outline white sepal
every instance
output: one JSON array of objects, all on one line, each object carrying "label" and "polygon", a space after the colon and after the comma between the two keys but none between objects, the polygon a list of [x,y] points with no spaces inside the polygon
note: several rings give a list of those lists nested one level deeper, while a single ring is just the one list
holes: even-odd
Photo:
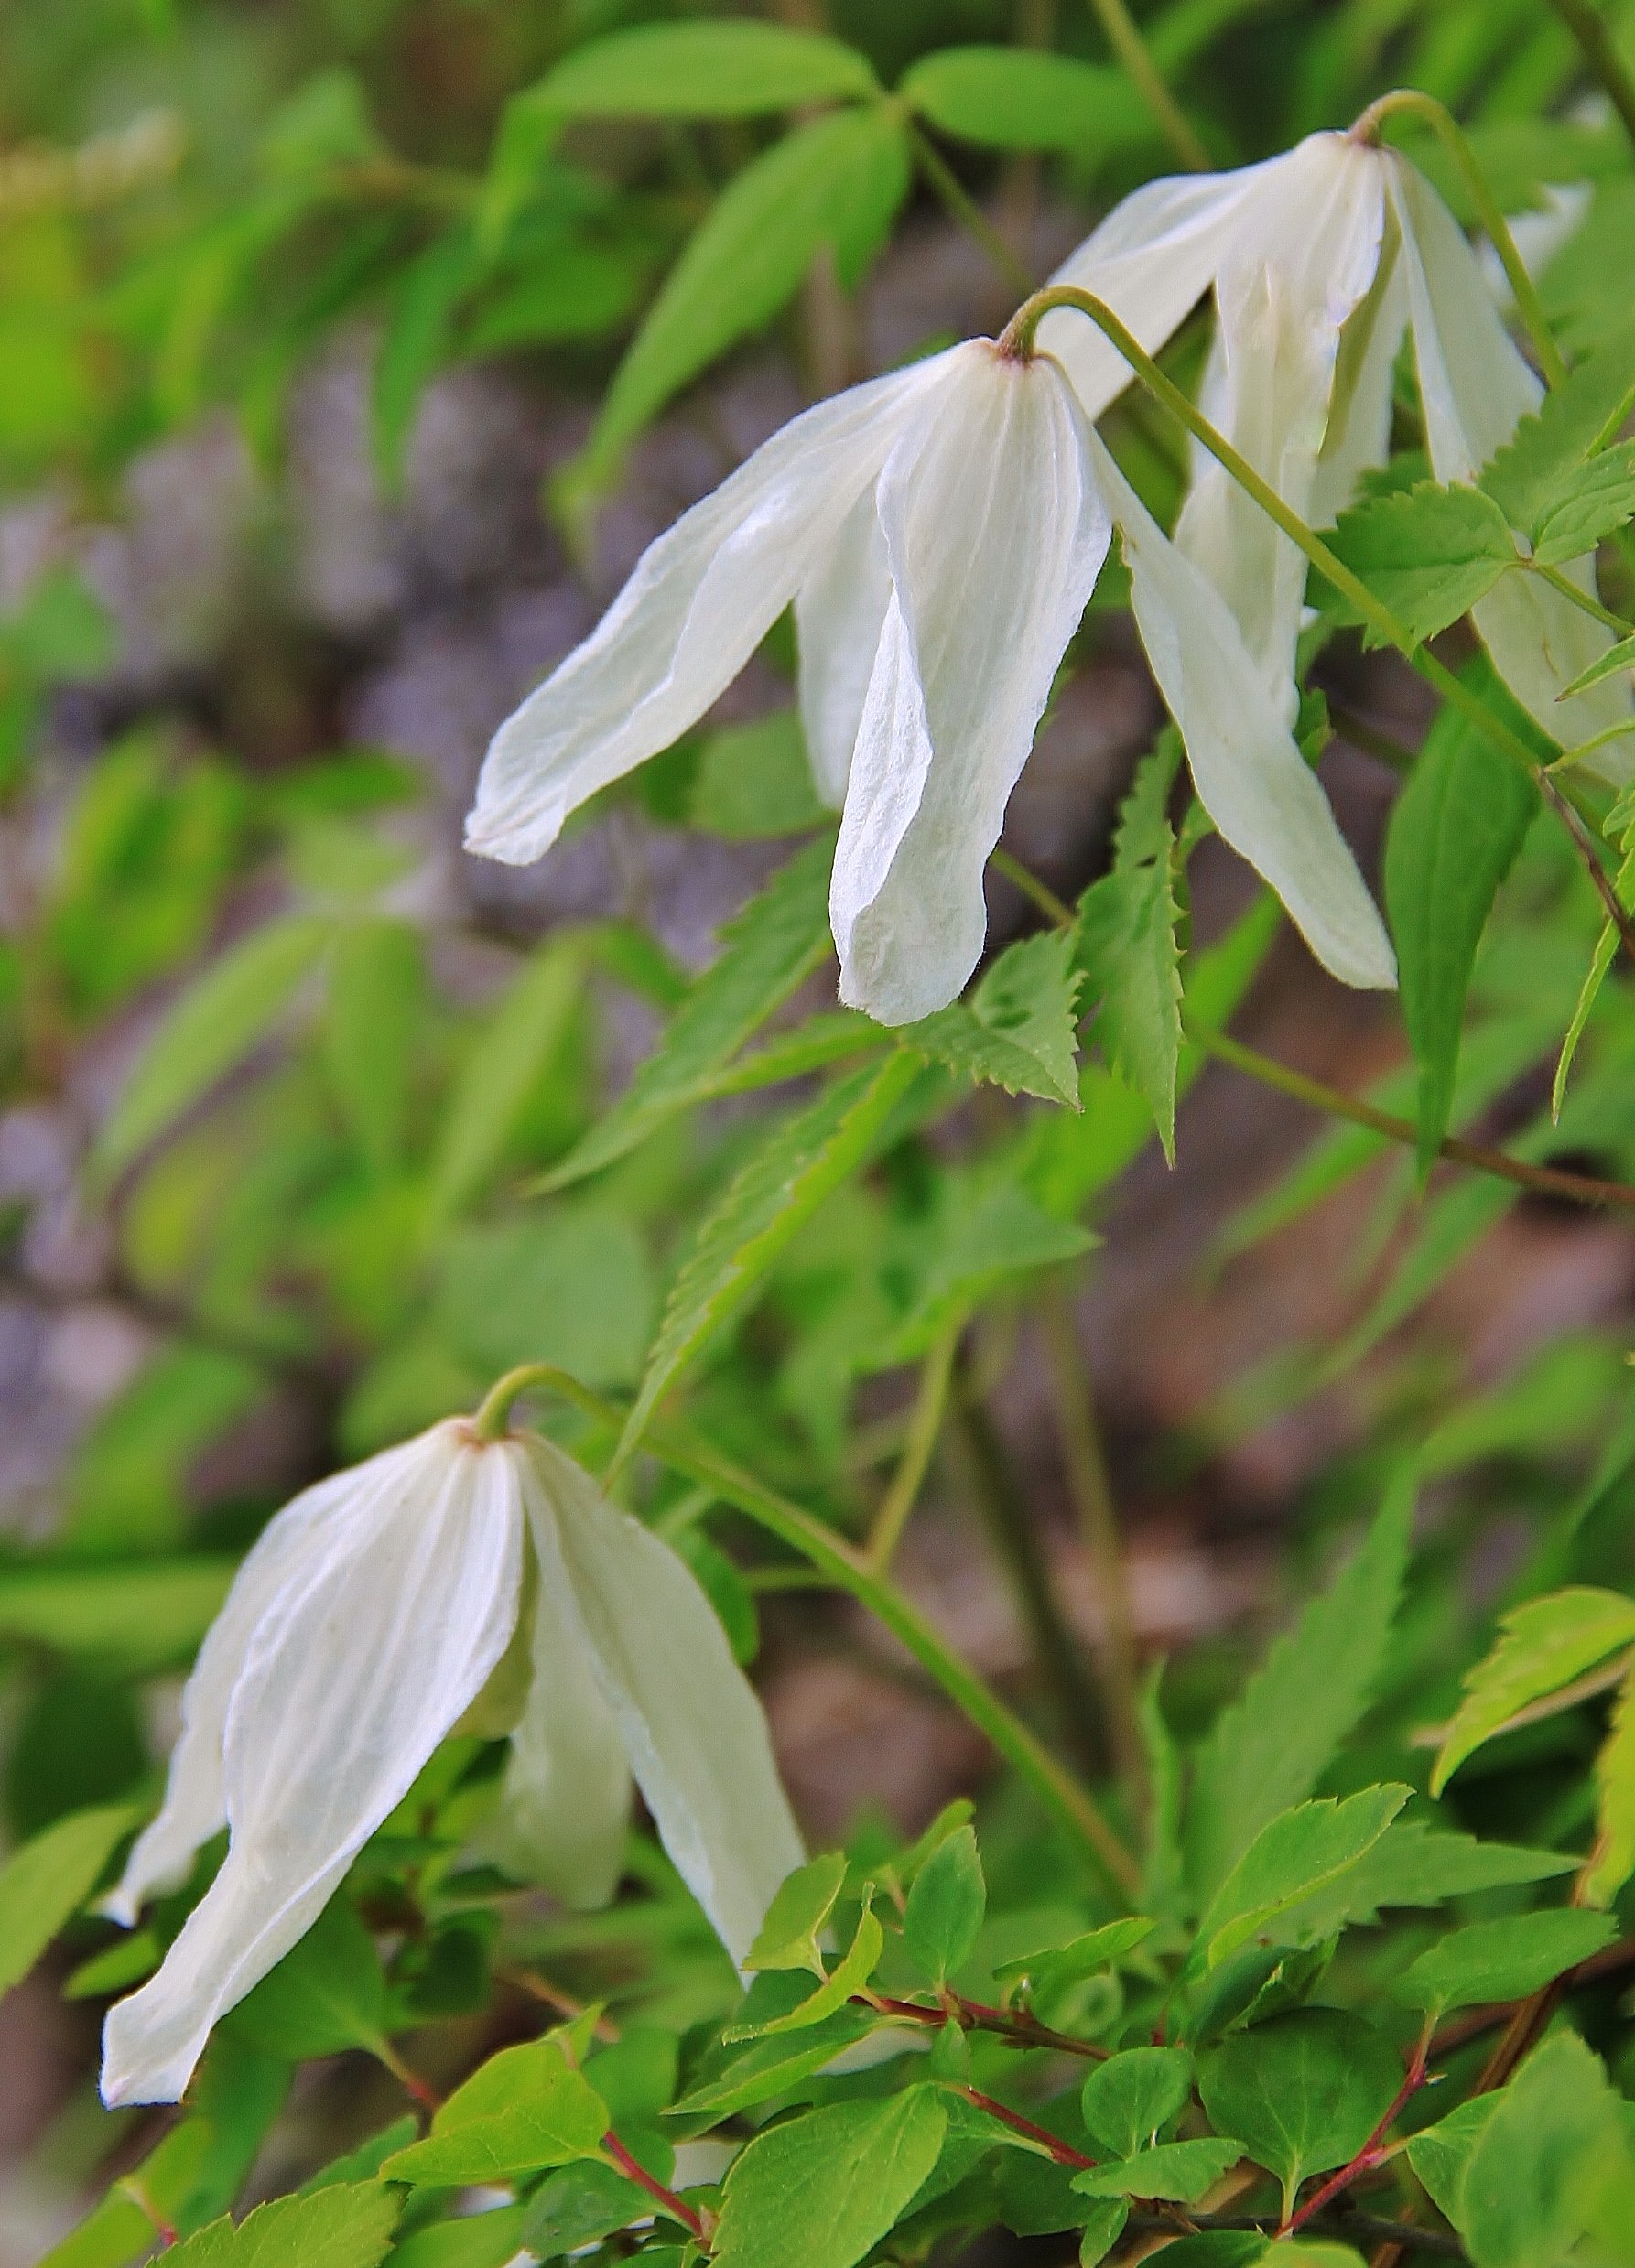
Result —
[{"label": "white sepal", "polygon": [[1315,954],[1340,980],[1360,988],[1388,988],[1395,984],[1395,958],[1382,922],[1334,818],[1326,795],[1297,746],[1221,595],[1165,536],[1131,489],[1099,440],[1091,436],[1092,456],[1121,534],[1132,577],[1133,610],[1154,675],[1182,735],[1199,796],[1221,834],[1272,885]]},{"label": "white sepal", "polygon": [[893,585],[857,739],[831,885],[831,920],[841,967],[840,999],[890,1025],[914,1021],[953,1000],[978,963],[987,926],[982,875],[1065,650],[1095,584],[1111,534],[1101,502],[1086,475],[1084,417],[1055,362],[1042,357],[1024,365],[978,340],[950,351],[951,377],[905,427],[881,475],[877,498]]},{"label": "white sepal", "polygon": [[719,1619],[691,1572],[666,1542],[612,1504],[589,1474],[552,1444],[535,1438],[527,1445],[531,1460],[529,1507],[543,1589],[573,1601],[602,1691],[619,1725],[631,1766],[670,1857],[735,1961],[742,1963],[779,1885],[804,1860],[804,1850],[778,1777],[762,1706],[732,1656]]},{"label": "white sepal", "polygon": [[837,811],[843,805],[856,738],[892,588],[890,570],[872,485],[853,506],[832,545],[795,595],[799,714],[818,790],[823,801]]},{"label": "white sepal", "polygon": [[905,414],[937,377],[941,356],[841,393],[796,417],[649,546],[598,628],[501,727],[489,748],[466,828],[467,848],[513,864],[542,857],[573,808],[673,740],[706,711],[731,682],[837,536],[854,502],[874,479]]},{"label": "white sepal", "polygon": [[350,1474],[356,1499],[331,1509],[321,1549],[307,1551],[259,1618],[228,1706],[223,1734],[223,1783],[231,1846],[220,1872],[150,1981],[110,2010],[104,2029],[103,2096],[108,2104],[179,2100],[214,2023],[277,1962],[318,1917],[360,1848],[402,1798],[443,1737],[476,1698],[513,1636],[520,1598],[523,1538],[520,1453],[514,1444],[475,1445],[463,1421],[452,1421]]}]

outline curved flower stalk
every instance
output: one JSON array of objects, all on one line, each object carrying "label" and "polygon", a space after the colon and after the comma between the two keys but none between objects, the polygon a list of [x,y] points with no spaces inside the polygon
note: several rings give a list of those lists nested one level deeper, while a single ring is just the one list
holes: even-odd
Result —
[{"label": "curved flower stalk", "polygon": [[[572,806],[672,740],[717,697],[793,597],[803,653],[803,701],[820,780],[844,805],[829,901],[844,1001],[891,1025],[913,1021],[951,1001],[975,968],[986,934],[982,876],[1066,647],[1089,598],[1117,525],[1135,581],[1137,619],[1164,697],[1182,729],[1200,794],[1223,834],[1267,877],[1319,957],[1347,983],[1389,987],[1395,967],[1382,923],[1289,728],[1288,702],[1262,684],[1229,609],[1145,512],[1091,430],[1085,403],[1056,361],[972,340],[906,371],[853,389],[798,416],[650,547],[600,627],[500,729],[489,751],[466,834],[471,849],[519,863],[541,855]],[[1196,288],[1183,279],[1143,324],[1177,320]]]},{"label": "curved flower stalk", "polygon": [[[1194,195],[1193,234],[1209,237],[1218,319],[1199,407],[1303,520],[1323,527],[1349,502],[1361,473],[1389,455],[1392,369],[1406,333],[1412,336],[1430,465],[1442,482],[1469,481],[1538,405],[1543,389],[1506,330],[1479,258],[1427,179],[1401,155],[1352,135],[1322,133],[1271,162],[1206,183],[1175,184]],[[1305,568],[1296,549],[1215,459],[1200,449],[1175,540],[1229,601],[1270,694],[1290,704]],[[1630,699],[1625,681],[1612,678],[1565,702],[1557,697],[1612,643],[1607,629],[1536,577],[1511,572],[1474,607],[1473,621],[1502,678],[1553,740],[1577,746],[1628,718]],[[1040,323],[1039,340],[1099,399],[1108,343],[1058,310]],[[1624,779],[1635,759],[1625,740],[1589,760],[1611,779]],[[1059,277],[1101,296],[1089,257],[1093,238]],[[1593,595],[1593,560],[1586,556],[1565,571]]]},{"label": "curved flower stalk", "polygon": [[307,1491],[278,1514],[245,1561],[189,1679],[164,1806],[136,1842],[107,1910],[129,1925],[147,1895],[184,1880],[199,1845],[227,1825],[228,1856],[152,1979],[108,2012],[102,2088],[108,2104],[179,2100],[213,2025],[309,1928],[363,1844],[402,1799],[441,1740],[459,1726],[513,1736],[501,1832],[507,1862],[574,1904],[604,1903],[616,1885],[633,1773],[672,1858],[735,1960],[745,1955],[775,1889],[804,1854],[774,1766],[762,1711],[701,1589],[668,1545],[612,1505],[574,1461],[537,1436],[485,1437],[470,1420],[454,1420]]}]

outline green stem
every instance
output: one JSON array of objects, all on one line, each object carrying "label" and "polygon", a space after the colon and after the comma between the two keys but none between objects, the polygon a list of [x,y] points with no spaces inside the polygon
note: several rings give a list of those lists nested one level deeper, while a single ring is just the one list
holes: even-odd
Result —
[{"label": "green stem", "polygon": [[[1250,1048],[1223,1032],[1189,1021],[1186,1036],[1207,1053],[1261,1083],[1329,1116],[1344,1118],[1408,1148],[1417,1148],[1418,1129],[1410,1122],[1311,1078]],[[1635,1186],[1533,1163],[1450,1136],[1440,1143],[1438,1155],[1540,1193],[1591,1206],[1635,1210]]]},{"label": "green stem", "polygon": [[1589,67],[1611,102],[1631,140],[1635,142],[1635,81],[1619,55],[1605,20],[1589,0],[1551,0],[1552,5],[1576,41]]},{"label": "green stem", "polygon": [[1071,931],[1076,925],[1077,916],[1062,898],[1012,854],[1002,848],[996,848],[990,855],[990,864],[1014,885],[1056,927]]},{"label": "green stem", "polygon": [[957,1388],[956,1410],[972,1485],[975,1507],[994,1555],[1008,1581],[1044,1694],[1060,1736],[1088,1769],[1095,1760],[1096,1702],[1075,1636],[1061,1611],[1027,1499],[989,1409],[966,1378]]},{"label": "green stem", "polygon": [[1073,308],[1095,323],[1158,400],[1227,470],[1383,642],[1391,645],[1503,754],[1536,781],[1540,768],[1528,744],[1425,647],[1361,579],[1297,514],[1157,365],[1109,306],[1077,286],[1056,284],[1035,294],[1017,313],[997,343],[1000,351],[1023,361],[1031,358],[1037,324],[1054,308]]},{"label": "green stem", "polygon": [[1397,89],[1381,97],[1363,113],[1350,131],[1353,140],[1375,143],[1387,118],[1405,113],[1419,117],[1431,126],[1458,167],[1481,225],[1492,242],[1549,384],[1554,388],[1565,382],[1567,373],[1534,286],[1517,248],[1507,221],[1481,170],[1467,137],[1446,107],[1435,97],[1417,89]]},{"label": "green stem", "polygon": [[909,146],[922,177],[948,211],[987,254],[1011,289],[1028,295],[1035,288],[1034,279],[1028,268],[975,201],[921,127],[909,120],[904,125]]},{"label": "green stem", "polygon": [[1212,168],[1209,155],[1171,92],[1122,0],[1088,0],[1091,10],[1099,23],[1110,48],[1142,94],[1181,163],[1190,170],[1207,172]]},{"label": "green stem", "polygon": [[1552,564],[1529,561],[1524,563],[1527,571],[1536,574],[1570,603],[1612,631],[1620,641],[1630,637],[1632,625],[1589,593],[1582,589],[1559,567]]},{"label": "green stem", "polygon": [[1083,1355],[1068,1302],[1060,1288],[1052,1285],[1044,1294],[1037,1308],[1046,1355],[1059,1444],[1073,1502],[1104,1619],[1104,1636],[1097,1651],[1114,1757],[1121,1778],[1133,1797],[1138,1816],[1145,1811],[1147,1794],[1144,1748],[1140,1730],[1139,1669],[1132,1610],[1117,1513]]},{"label": "green stem", "polygon": [[960,1330],[956,1326],[943,1331],[925,1358],[903,1453],[874,1517],[864,1554],[868,1565],[882,1575],[888,1571],[922,1487],[942,1428]]},{"label": "green stem", "polygon": [[[1094,1859],[1121,1892],[1133,1893],[1141,1876],[1137,1863],[1100,1812],[1093,1798],[973,1669],[959,1658],[913,1604],[856,1551],[808,1514],[690,1436],[661,1422],[647,1430],[643,1446],[674,1471],[705,1487],[796,1551],[833,1585],[846,1592],[875,1616],[1029,1786],[1078,1848]],[[620,1407],[555,1366],[539,1362],[509,1372],[484,1399],[483,1411],[498,1405],[504,1412],[525,1390],[547,1389],[616,1431],[624,1418]]]},{"label": "green stem", "polygon": [[1595,839],[1575,809],[1569,803],[1548,769],[1539,776],[1540,789],[1565,829],[1602,903],[1605,913],[1618,934],[1626,954],[1635,960],[1635,922],[1619,896],[1615,882],[1602,860]]}]

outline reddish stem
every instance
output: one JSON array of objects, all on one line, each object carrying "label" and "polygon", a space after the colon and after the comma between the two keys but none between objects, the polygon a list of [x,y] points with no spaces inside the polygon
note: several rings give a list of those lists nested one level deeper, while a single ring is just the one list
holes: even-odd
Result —
[{"label": "reddish stem", "polygon": [[1386,2134],[1410,2100],[1426,2081],[1429,2040],[1428,2034],[1419,2043],[1398,2092],[1355,2157],[1335,2171],[1285,2224],[1280,2234],[1293,2234],[1361,2174],[1370,2170],[1386,2155]]},{"label": "reddish stem", "polygon": [[967,2085],[959,2090],[968,2101],[997,2119],[1015,2132],[1045,2148],[1055,2162],[1077,2171],[1094,2170],[1098,2163],[1022,2114]]},{"label": "reddish stem", "polygon": [[610,2128],[603,2137],[601,2146],[627,2177],[644,2189],[666,2214],[687,2229],[700,2244],[708,2245],[708,2234],[701,2216],[681,2198],[645,2170]]},{"label": "reddish stem", "polygon": [[951,2017],[966,2028],[993,2034],[1017,2048],[1049,2049],[1099,2061],[1107,2059],[1110,2050],[1052,2029],[1030,2015],[1003,2010],[949,1993],[944,2003],[936,2007],[875,1994],[854,1994],[854,2003],[872,2007],[893,2016],[940,2027]]}]

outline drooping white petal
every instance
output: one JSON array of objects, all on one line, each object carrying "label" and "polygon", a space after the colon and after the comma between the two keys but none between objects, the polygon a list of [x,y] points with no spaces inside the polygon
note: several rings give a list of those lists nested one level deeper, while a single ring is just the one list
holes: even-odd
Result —
[{"label": "drooping white petal", "polygon": [[553,1445],[535,1439],[527,1444],[532,1456],[530,1509],[543,1585],[576,1606],[600,1683],[619,1725],[634,1775],[672,1860],[734,1960],[742,1963],[780,1882],[804,1860],[803,1845],[781,1787],[761,1705],[733,1658],[719,1620],[689,1570],[660,1538],[611,1504],[589,1475]]},{"label": "drooping white petal", "polygon": [[[1161,178],[1127,196],[1049,279],[1085,290],[1109,305],[1148,352],[1157,353],[1209,286],[1235,231],[1240,209],[1283,160],[1274,159],[1221,174]],[[1058,308],[1045,315],[1038,329],[1037,345],[1058,361],[1068,375],[1088,419],[1096,420],[1132,380],[1131,368],[1100,331],[1078,313]]]},{"label": "drooping white petal", "polygon": [[795,595],[795,613],[798,655],[798,704],[804,733],[819,795],[835,810],[843,805],[852,755],[874,657],[891,593],[890,569],[872,486],[853,505],[835,541]]},{"label": "drooping white petal", "polygon": [[520,1453],[512,1444],[473,1445],[460,1421],[449,1422],[389,1457],[390,1486],[367,1464],[354,1475],[363,1500],[321,1550],[307,1553],[255,1628],[226,1714],[223,1777],[231,1846],[218,1875],[150,1981],[110,2011],[104,2030],[103,2095],[108,2104],[179,2100],[215,2021],[276,1964],[316,1918],[363,1843],[401,1799],[440,1740],[473,1701],[506,1647],[517,1615],[524,1545]]},{"label": "drooping white petal", "polygon": [[1336,365],[1328,426],[1318,461],[1311,499],[1311,524],[1326,527],[1351,503],[1363,473],[1385,464],[1390,455],[1394,368],[1408,324],[1408,299],[1402,271],[1400,232],[1388,206],[1375,282],[1342,329]]},{"label": "drooping white petal", "polygon": [[873,480],[905,415],[938,382],[943,356],[853,388],[798,416],[650,545],[597,629],[501,727],[488,750],[466,831],[467,848],[513,864],[543,856],[573,807],[676,739],[720,697],[833,541],[854,502]]},{"label": "drooping white petal", "polygon": [[955,999],[980,956],[986,924],[982,874],[1065,649],[1088,599],[1110,542],[1110,524],[1085,469],[1086,422],[1059,371],[1045,358],[1020,364],[980,340],[958,349],[958,374],[904,430],[881,476],[878,495],[893,585],[860,728],[831,881],[831,921],[841,964],[840,999],[893,1026],[923,1017]]},{"label": "drooping white petal", "polygon": [[[1219,321],[1204,405],[1207,415],[1302,519],[1309,515],[1316,464],[1327,426],[1341,329],[1374,281],[1379,257],[1385,202],[1379,156],[1337,135],[1323,133],[1296,146],[1245,202],[1215,279]],[[1298,706],[1294,667],[1306,573],[1305,556],[1222,466],[1200,448],[1194,452],[1194,478],[1174,539],[1227,600],[1276,707],[1291,721]]]},{"label": "drooping white petal", "polygon": [[1197,792],[1221,834],[1270,882],[1317,957],[1342,981],[1363,988],[1389,988],[1395,983],[1395,959],[1381,917],[1335,821],[1324,791],[1306,764],[1222,599],[1198,569],[1164,536],[1093,435],[1094,471],[1119,527],[1132,576],[1133,613],[1159,687],[1183,736]]},{"label": "drooping white petal", "polygon": [[[1428,180],[1394,154],[1389,160],[1389,189],[1403,240],[1403,257],[1428,450],[1439,481],[1466,481],[1510,438],[1521,418],[1536,408],[1543,389],[1504,329],[1474,251]],[[1570,747],[1630,716],[1630,693],[1621,674],[1565,702],[1556,698],[1567,684],[1610,647],[1611,632],[1534,575],[1508,574],[1472,610],[1474,622],[1500,675],[1550,737]],[[1591,761],[1593,768],[1619,783],[1635,768],[1635,740],[1613,743]],[[1564,570],[1586,592],[1593,591],[1593,563],[1586,557]]]},{"label": "drooping white petal", "polygon": [[[534,1606],[533,1673],[524,1713],[514,1730],[497,1812],[485,1838],[485,1847],[514,1874],[536,1883],[572,1906],[590,1909],[608,1903],[618,1884],[630,1810],[631,1776],[620,1727],[598,1683],[577,1610],[558,1582],[539,1582]],[[531,1510],[538,1491],[528,1491]]]},{"label": "drooping white petal", "polygon": [[297,1573],[308,1552],[324,1549],[327,1530],[344,1525],[360,1498],[358,1474],[343,1472],[302,1493],[274,1517],[241,1564],[224,1604],[206,1636],[180,1700],[181,1729],[172,1752],[163,1805],[132,1846],[120,1883],[102,1905],[108,1917],[129,1928],[148,1895],[176,1888],[185,1880],[198,1850],[226,1823],[222,1744],[228,1707],[252,1638],[281,1587]]}]

